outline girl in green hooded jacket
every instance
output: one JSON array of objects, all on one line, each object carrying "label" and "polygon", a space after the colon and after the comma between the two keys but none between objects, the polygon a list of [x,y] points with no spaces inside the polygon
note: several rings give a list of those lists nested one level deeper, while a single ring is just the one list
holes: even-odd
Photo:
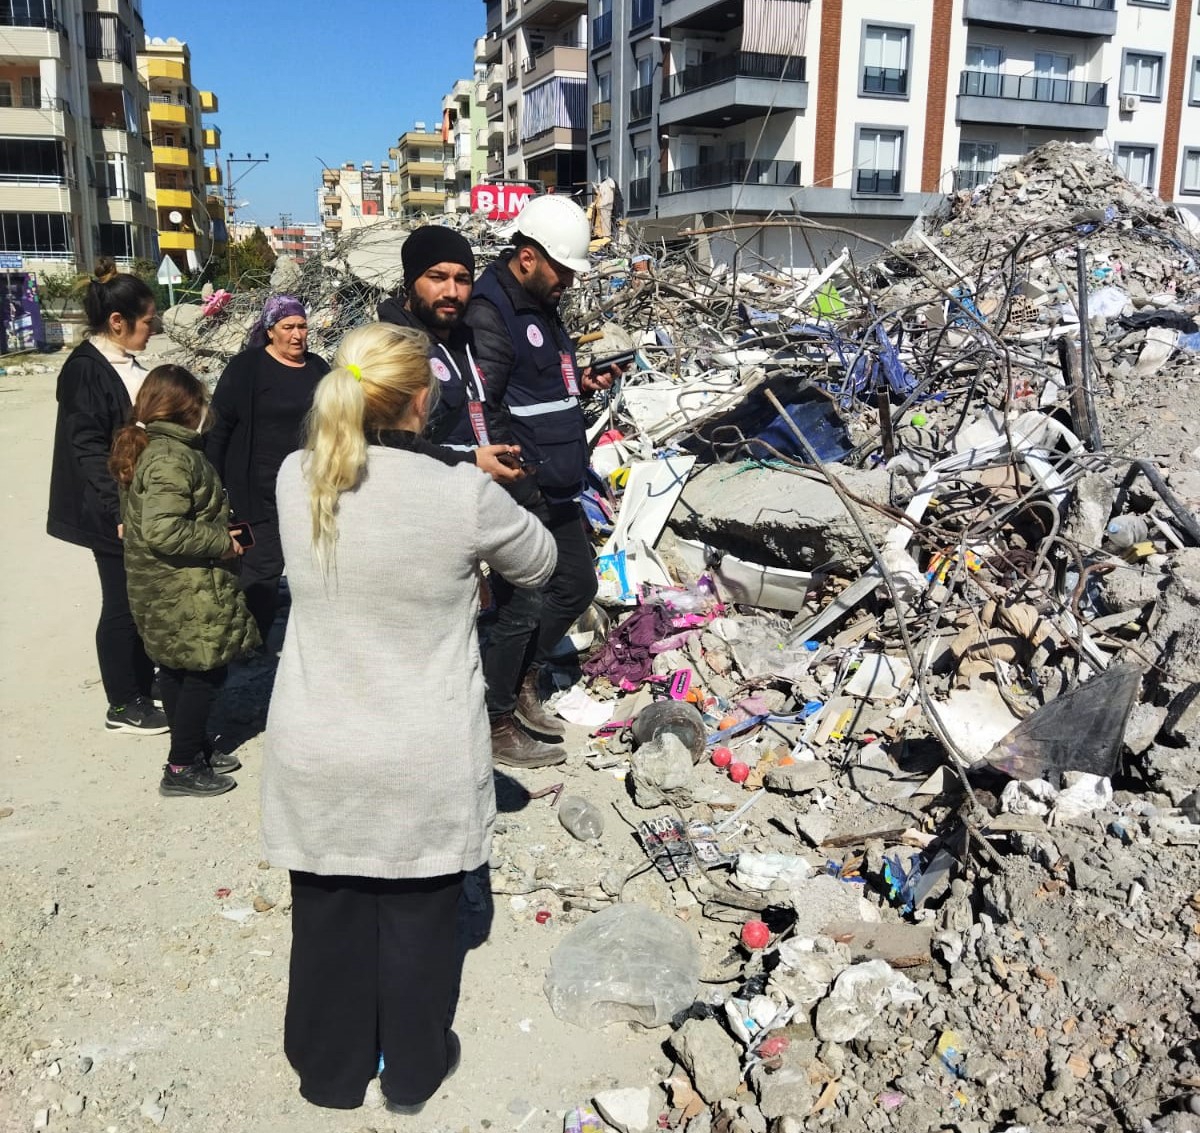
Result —
[{"label": "girl in green hooded jacket", "polygon": [[213,700],[225,677],[227,664],[260,644],[259,634],[237,583],[234,565],[242,550],[231,527],[230,509],[218,475],[204,455],[201,431],[206,414],[207,396],[203,384],[183,367],[165,364],[149,372],[133,405],[134,421],[116,433],[109,467],[120,489],[123,546],[130,607],[148,655],[159,665],[159,682],[172,741],[160,788],[160,794],[205,796],[223,793],[237,785],[228,772],[241,766],[235,756],[215,752],[205,728]]}]

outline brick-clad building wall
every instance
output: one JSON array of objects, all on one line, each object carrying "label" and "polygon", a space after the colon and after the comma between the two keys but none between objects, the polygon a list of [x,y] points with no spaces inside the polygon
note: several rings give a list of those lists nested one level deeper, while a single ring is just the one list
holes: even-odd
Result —
[{"label": "brick-clad building wall", "polygon": [[815,139],[813,185],[824,186],[831,184],[834,176],[835,144],[839,87],[839,77],[842,29],[842,0],[823,0],[818,53],[819,73]]},{"label": "brick-clad building wall", "polygon": [[951,20],[953,16],[954,0],[933,0],[930,52],[930,70],[925,107],[921,180],[921,191],[927,193],[941,192],[942,147],[946,118],[950,63]]},{"label": "brick-clad building wall", "polygon": [[1165,121],[1158,195],[1166,202],[1174,198],[1179,156],[1179,143],[1187,77],[1190,60],[1188,53],[1189,33],[1193,5],[1176,0],[1172,38],[1170,74],[1165,93]]}]

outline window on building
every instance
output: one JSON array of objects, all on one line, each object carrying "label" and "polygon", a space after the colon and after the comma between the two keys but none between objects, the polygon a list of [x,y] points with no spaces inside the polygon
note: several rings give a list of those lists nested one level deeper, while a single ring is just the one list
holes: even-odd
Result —
[{"label": "window on building", "polygon": [[904,131],[861,126],[858,131],[856,153],[855,192],[865,195],[899,195],[901,191],[901,174]]},{"label": "window on building", "polygon": [[998,154],[998,145],[994,143],[976,142],[964,140],[960,142],[958,164],[955,172],[954,183],[955,190],[972,189],[990,180],[997,170]]},{"label": "window on building", "polygon": [[42,103],[41,92],[41,81],[39,76],[22,76],[20,81],[21,85],[21,106],[31,108],[40,107]]},{"label": "window on building", "polygon": [[13,103],[13,91],[11,82],[7,80],[0,80],[0,107],[12,107]]},{"label": "window on building", "polygon": [[1189,86],[1189,102],[1193,105],[1200,105],[1200,56],[1195,56],[1192,60],[1190,73]]},{"label": "window on building", "polygon": [[608,154],[596,157],[596,179],[600,183],[610,176],[611,168],[611,158]]},{"label": "window on building", "polygon": [[66,180],[66,170],[62,145],[57,139],[34,139],[0,138],[0,182],[52,183],[63,184]]},{"label": "window on building", "polygon": [[651,158],[650,153],[650,148],[647,146],[643,147],[635,147],[633,151],[633,178],[641,178],[649,175]]},{"label": "window on building", "polygon": [[1200,194],[1200,148],[1186,148],[1184,152],[1182,166],[1180,189],[1182,193],[1195,194]]},{"label": "window on building", "polygon": [[99,226],[99,253],[119,259],[132,259],[134,255],[133,234],[132,225],[123,223],[107,223],[101,222]]},{"label": "window on building", "polygon": [[1159,54],[1126,51],[1123,60],[1120,93],[1124,95],[1135,95],[1149,99],[1159,99],[1161,95],[1161,84],[1163,56]]},{"label": "window on building", "polygon": [[53,0],[0,0],[0,25],[20,27],[52,27],[54,23],[54,7]]},{"label": "window on building", "polygon": [[1038,101],[1065,102],[1071,101],[1070,86],[1073,61],[1071,56],[1054,52],[1036,52],[1034,56],[1033,85],[1033,98]]},{"label": "window on building", "polygon": [[71,230],[68,216],[56,213],[0,213],[0,252],[19,253],[31,256],[44,255],[61,256],[72,252]]},{"label": "window on building", "polygon": [[875,25],[865,25],[864,30],[860,94],[905,97],[908,93],[910,29]]},{"label": "window on building", "polygon": [[1153,188],[1155,155],[1155,147],[1142,145],[1123,144],[1116,146],[1114,156],[1115,163],[1124,176],[1131,182],[1149,189]]},{"label": "window on building", "polygon": [[1003,59],[1003,52],[1001,48],[993,45],[969,44],[966,53],[966,65],[962,76],[960,93],[971,96],[1000,97],[1002,84],[1001,67]]}]

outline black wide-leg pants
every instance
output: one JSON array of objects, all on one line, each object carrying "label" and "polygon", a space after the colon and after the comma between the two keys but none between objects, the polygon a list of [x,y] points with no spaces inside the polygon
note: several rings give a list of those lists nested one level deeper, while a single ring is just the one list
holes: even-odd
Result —
[{"label": "black wide-leg pants", "polygon": [[284,1042],[285,1053],[300,1078],[300,1092],[311,1104],[347,1110],[362,1105],[366,1086],[376,1074],[380,1052],[386,1062],[380,1085],[386,1098],[404,1106],[423,1102],[435,1093],[449,1070],[447,1039],[462,957],[456,945],[456,911],[464,875],[398,880],[316,875],[292,870],[292,944]]}]

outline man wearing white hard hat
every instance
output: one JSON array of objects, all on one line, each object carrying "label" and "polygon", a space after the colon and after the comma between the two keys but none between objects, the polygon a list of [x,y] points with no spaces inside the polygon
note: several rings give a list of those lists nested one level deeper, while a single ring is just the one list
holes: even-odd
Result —
[{"label": "man wearing white hard hat", "polygon": [[489,415],[495,417],[498,442],[518,444],[531,476],[509,488],[514,497],[537,515],[553,535],[558,549],[558,566],[549,581],[538,591],[520,590],[493,576],[497,613],[483,661],[495,762],[508,766],[534,767],[565,759],[562,724],[543,708],[538,693],[538,670],[578,616],[589,607],[597,589],[593,555],[579,501],[589,460],[581,398],[611,386],[614,374],[578,370],[573,344],[558,315],[558,303],[577,273],[588,270],[589,225],[582,209],[565,196],[547,195],[530,199],[517,220],[513,252],[490,265],[478,278],[465,316],[474,333],[477,358],[486,378]]}]

